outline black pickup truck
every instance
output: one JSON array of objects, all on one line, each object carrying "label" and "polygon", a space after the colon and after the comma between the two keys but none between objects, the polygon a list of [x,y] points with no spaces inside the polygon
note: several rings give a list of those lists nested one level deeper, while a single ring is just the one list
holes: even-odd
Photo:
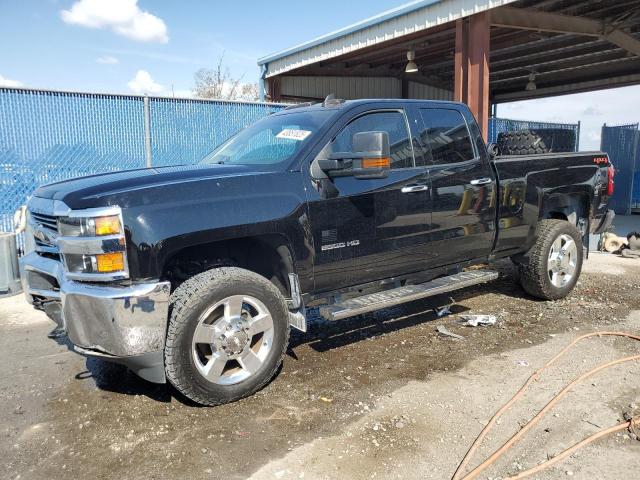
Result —
[{"label": "black pickup truck", "polygon": [[222,404],[252,394],[272,379],[286,350],[291,326],[306,332],[305,310],[315,306],[327,320],[336,320],[496,279],[496,271],[468,267],[507,257],[515,262],[524,291],[537,298],[556,299],[568,296],[578,280],[590,233],[602,232],[614,218],[606,204],[613,191],[613,169],[605,153],[567,153],[501,157],[488,150],[467,106],[450,102],[398,100],[331,100],[319,104],[295,106],[264,118],[235,135],[195,165],[143,169],[92,176],[39,187],[28,202],[28,235],[32,251],[21,259],[23,285],[29,301],[60,324],[78,353],[125,364],[144,379],[160,383],[168,381],[191,400],[208,405]]}]

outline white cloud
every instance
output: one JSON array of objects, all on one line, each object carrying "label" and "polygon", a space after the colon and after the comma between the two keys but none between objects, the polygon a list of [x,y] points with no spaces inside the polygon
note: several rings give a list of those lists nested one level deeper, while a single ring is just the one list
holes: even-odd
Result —
[{"label": "white cloud", "polygon": [[146,93],[149,94],[156,94],[164,91],[164,87],[153,80],[151,76],[148,71],[142,70],[138,70],[135,76],[132,80],[127,83],[128,87],[134,92],[140,94]]},{"label": "white cloud", "polygon": [[19,87],[23,86],[22,82],[4,77],[0,74],[0,86],[7,87]]},{"label": "white cloud", "polygon": [[101,56],[96,59],[96,63],[101,64],[110,65],[114,65],[119,63],[118,59],[112,56]]},{"label": "white cloud", "polygon": [[589,106],[581,113],[584,115],[589,115],[600,116],[603,114],[602,113],[599,109],[594,106]]},{"label": "white cloud", "polygon": [[77,0],[70,9],[61,11],[61,18],[65,23],[99,29],[109,29],[118,34],[136,41],[168,43],[167,27],[162,19],[148,12],[141,10],[137,4],[137,0]]}]

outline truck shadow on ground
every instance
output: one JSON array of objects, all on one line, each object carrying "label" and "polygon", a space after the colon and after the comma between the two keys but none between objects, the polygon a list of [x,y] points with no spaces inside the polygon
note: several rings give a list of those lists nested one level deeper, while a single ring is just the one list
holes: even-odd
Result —
[{"label": "truck shadow on ground", "polygon": [[328,321],[319,315],[317,309],[310,309],[307,313],[308,333],[292,331],[288,353],[292,358],[296,358],[294,348],[306,345],[318,352],[324,352],[399,330],[438,320],[437,309],[451,303],[452,298],[456,302],[451,308],[451,317],[469,311],[461,302],[483,294],[494,293],[520,299],[524,298],[535,300],[524,292],[518,282],[515,270],[510,261],[501,261],[492,266],[500,272],[500,278],[489,283],[456,291],[361,315],[338,321]]},{"label": "truck shadow on ground", "polygon": [[[75,378],[79,380],[92,378],[97,389],[133,396],[143,395],[153,400],[164,403],[169,403],[173,397],[178,398],[177,393],[167,384],[157,384],[144,380],[128,370],[125,366],[105,361],[98,358],[86,358],[86,370],[77,374]],[[180,398],[183,403],[189,403]]]},{"label": "truck shadow on ground", "polygon": [[[103,360],[103,359],[91,357],[86,357],[85,365],[86,369],[74,375],[74,378],[79,381],[93,380],[96,388],[107,391],[129,395],[143,395],[159,402],[170,402],[174,392],[164,384],[154,384],[143,379],[128,370],[125,366]],[[76,353],[73,345],[67,336],[53,338],[59,345],[64,346],[70,351]]]}]

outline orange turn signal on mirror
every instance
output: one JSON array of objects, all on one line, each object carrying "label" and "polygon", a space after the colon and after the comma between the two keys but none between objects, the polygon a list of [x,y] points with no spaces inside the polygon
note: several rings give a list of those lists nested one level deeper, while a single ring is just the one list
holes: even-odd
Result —
[{"label": "orange turn signal on mirror", "polygon": [[382,158],[366,158],[362,159],[362,168],[390,168],[390,157],[384,157]]},{"label": "orange turn signal on mirror", "polygon": [[125,270],[124,252],[116,252],[114,253],[110,253],[100,254],[96,255],[96,260],[97,268],[98,272],[103,273],[116,272]]},{"label": "orange turn signal on mirror", "polygon": [[99,217],[95,219],[95,234],[98,236],[111,235],[120,234],[120,220],[118,215],[112,215],[114,216]]}]

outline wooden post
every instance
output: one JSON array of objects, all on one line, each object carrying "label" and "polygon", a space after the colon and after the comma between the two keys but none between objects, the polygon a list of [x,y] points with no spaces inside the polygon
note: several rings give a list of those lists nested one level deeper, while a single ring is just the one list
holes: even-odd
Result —
[{"label": "wooden post", "polygon": [[468,104],[478,123],[483,136],[487,141],[488,135],[488,122],[490,105],[489,96],[489,66],[490,44],[490,29],[489,14],[485,12],[474,15],[470,17],[468,41],[469,68],[468,75]]}]

